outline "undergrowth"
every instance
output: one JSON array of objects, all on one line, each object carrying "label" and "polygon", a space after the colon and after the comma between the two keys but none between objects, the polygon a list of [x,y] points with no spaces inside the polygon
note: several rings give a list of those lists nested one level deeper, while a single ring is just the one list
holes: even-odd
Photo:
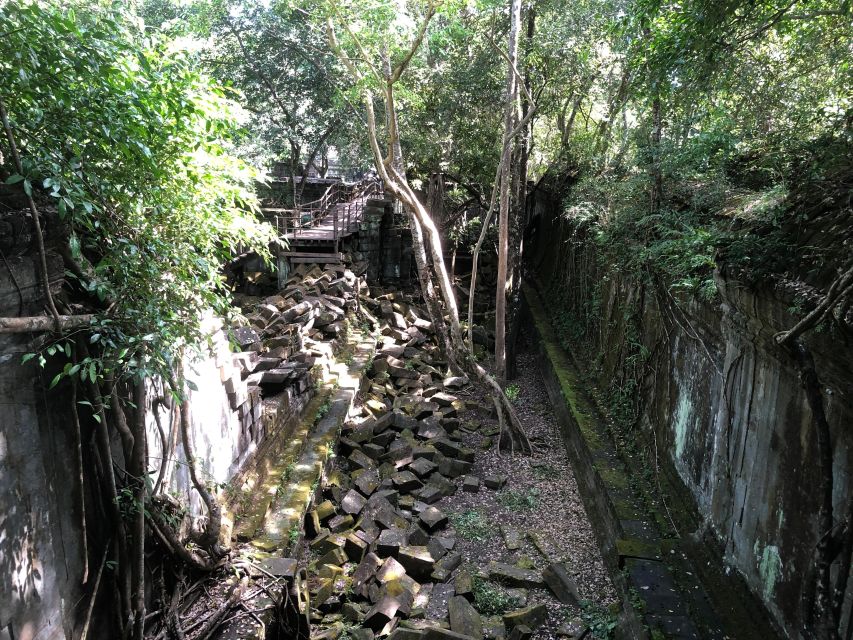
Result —
[{"label": "undergrowth", "polygon": [[600,640],[611,640],[617,625],[617,620],[614,614],[607,608],[601,605],[588,600],[582,600],[580,603],[582,611],[581,617],[589,628],[593,638]]},{"label": "undergrowth", "polygon": [[536,488],[530,488],[525,491],[513,490],[505,490],[498,495],[498,502],[503,506],[515,510],[528,510],[533,509],[537,506],[540,491]]},{"label": "undergrowth", "polygon": [[449,517],[450,522],[457,534],[463,539],[471,541],[484,542],[490,539],[493,535],[493,528],[486,517],[476,510],[472,510],[463,513],[451,514]]},{"label": "undergrowth", "polygon": [[479,577],[475,576],[472,583],[472,590],[474,597],[474,605],[478,612],[484,615],[501,615],[517,607],[519,603],[518,599],[510,594],[502,587]]}]

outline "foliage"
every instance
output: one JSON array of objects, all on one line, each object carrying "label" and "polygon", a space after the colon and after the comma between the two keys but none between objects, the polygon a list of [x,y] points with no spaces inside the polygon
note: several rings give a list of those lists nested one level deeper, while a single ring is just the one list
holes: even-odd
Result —
[{"label": "foliage", "polygon": [[474,606],[481,615],[501,615],[517,607],[519,602],[518,598],[511,595],[501,586],[477,576],[472,577],[472,592],[474,596]]},{"label": "foliage", "polygon": [[617,620],[610,610],[598,604],[588,600],[582,600],[580,603],[582,611],[581,617],[590,629],[592,636],[599,640],[610,640],[617,625]]},{"label": "foliage", "polygon": [[514,403],[518,401],[520,394],[520,387],[516,384],[509,384],[505,390],[505,394],[510,401]]},{"label": "foliage", "polygon": [[[196,71],[192,54],[164,37],[146,35],[139,20],[119,6],[89,5],[63,9],[59,3],[22,2],[0,8],[0,96],[9,106],[12,125],[22,150],[25,176],[17,176],[3,154],[6,182],[22,181],[24,187],[55,208],[66,227],[71,255],[90,276],[77,278],[77,285],[104,309],[93,326],[90,341],[100,349],[100,358],[69,365],[64,374],[99,376],[167,371],[180,347],[203,342],[202,318],[209,311],[226,314],[227,297],[219,267],[241,243],[267,255],[273,232],[255,221],[254,169],[228,153],[227,141],[235,130],[236,105],[221,88]],[[60,348],[72,358],[70,340]]]},{"label": "foliage", "polygon": [[206,62],[216,77],[240,89],[249,114],[247,135],[242,138],[242,152],[265,163],[288,159],[297,164],[312,159],[318,166],[328,158],[330,146],[346,152],[358,163],[364,156],[364,151],[353,137],[362,119],[360,111],[346,96],[349,83],[346,77],[336,74],[331,54],[325,46],[325,34],[313,26],[302,9],[285,2],[267,4],[240,0],[232,0],[223,4],[214,15],[209,32],[199,34],[207,37],[210,59]]},{"label": "foliage", "polygon": [[457,534],[463,539],[472,541],[481,542],[487,541],[493,537],[493,526],[489,523],[488,519],[475,509],[464,513],[452,514],[449,517],[450,522]]},{"label": "foliage", "polygon": [[327,415],[331,408],[331,400],[328,398],[319,406],[315,416],[315,421],[319,421]]},{"label": "foliage", "polygon": [[530,488],[526,491],[512,490],[504,490],[498,496],[498,502],[503,506],[513,510],[528,510],[536,508],[538,503],[539,491],[537,488]]}]

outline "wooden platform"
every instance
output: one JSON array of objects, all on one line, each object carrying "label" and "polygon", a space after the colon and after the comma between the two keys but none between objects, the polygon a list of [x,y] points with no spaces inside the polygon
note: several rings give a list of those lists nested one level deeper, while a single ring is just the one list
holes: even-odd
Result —
[{"label": "wooden platform", "polygon": [[284,237],[290,245],[334,245],[338,240],[349,236],[356,232],[364,216],[364,208],[367,198],[360,198],[352,202],[338,204],[322,218],[312,226],[298,229],[287,233]]},{"label": "wooden platform", "polygon": [[287,258],[292,264],[299,263],[341,264],[343,257],[343,253],[309,252],[286,251],[280,254]]}]

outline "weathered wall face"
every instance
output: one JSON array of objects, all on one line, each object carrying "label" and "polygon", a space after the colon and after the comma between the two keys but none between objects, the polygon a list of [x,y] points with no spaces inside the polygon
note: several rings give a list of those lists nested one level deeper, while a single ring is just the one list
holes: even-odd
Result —
[{"label": "weathered wall face", "polygon": [[[555,302],[554,313],[582,312],[565,324],[568,343],[591,357],[600,351],[598,385],[604,389],[623,374],[627,355],[642,345],[648,355],[638,370],[639,428],[643,440],[657,450],[663,470],[675,477],[695,504],[704,524],[723,545],[725,561],[742,573],[753,592],[762,599],[777,622],[794,638],[800,623],[800,592],[817,541],[820,468],[812,417],[793,361],[774,344],[773,335],[793,326],[798,319],[789,310],[793,303],[784,293],[769,287],[757,291],[734,279],[719,279],[720,299],[709,304],[670,299],[668,295],[616,273],[594,259],[594,247],[567,221],[541,219],[538,234],[549,241],[540,245],[538,273]],[[828,420],[832,428],[835,522],[845,519],[852,493],[853,435],[848,426],[853,419],[853,336],[826,332],[808,336],[822,384]],[[849,587],[844,611],[852,605]],[[584,310],[582,301],[594,301]]]},{"label": "weathered wall face", "polygon": [[[76,466],[70,452],[75,451],[68,411],[69,398],[62,393],[47,395],[43,389],[51,379],[32,362],[21,366],[21,356],[30,351],[29,342],[33,337],[26,334],[0,334],[0,640],[64,639],[79,609],[75,608],[85,591],[81,583],[83,561],[80,542],[79,486],[71,480],[76,477]],[[4,316],[41,314],[41,291],[35,259],[17,239],[2,246],[6,261],[0,266],[0,313]],[[49,270],[55,276],[61,274],[61,260],[49,253]],[[3,240],[10,240],[8,223],[17,226],[5,216],[0,222]],[[20,249],[17,256],[9,252]]]},{"label": "weathered wall face", "polygon": [[[98,508],[89,481],[81,487],[69,387],[63,383],[47,392],[53,374],[50,361],[43,372],[33,359],[22,365],[22,356],[32,351],[33,334],[0,334],[0,640],[65,640],[82,623],[103,549]],[[306,399],[292,386],[276,399],[268,399],[265,413],[259,393],[248,391],[225,334],[211,321],[212,349],[186,365],[187,378],[197,386],[191,393],[191,436],[200,477],[219,488],[250,462],[256,450],[264,445],[268,433],[302,408]],[[27,216],[14,210],[0,215],[0,308],[0,316],[26,316],[44,314],[44,299]],[[163,456],[162,440],[154,416],[155,398],[164,394],[158,384],[149,388],[148,444],[152,477],[156,480],[162,459],[169,461],[164,487],[190,506],[192,515],[203,515],[204,507],[192,487],[176,421],[171,421],[167,407],[156,405],[171,455]],[[91,452],[92,424],[87,424],[82,411],[82,462],[89,476],[94,462]],[[48,260],[52,289],[62,283],[63,260],[49,249]],[[89,580],[84,584],[84,548],[81,497],[85,499],[88,530]],[[97,626],[111,617],[95,616],[89,637],[111,637],[110,631]],[[111,433],[115,459],[121,460],[121,446],[117,433]]]}]

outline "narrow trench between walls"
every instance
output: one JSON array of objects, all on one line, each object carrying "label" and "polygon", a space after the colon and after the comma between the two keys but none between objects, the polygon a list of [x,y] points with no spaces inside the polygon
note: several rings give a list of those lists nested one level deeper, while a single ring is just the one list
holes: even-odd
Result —
[{"label": "narrow trench between walls", "polygon": [[722,560],[722,551],[716,541],[693,532],[702,530],[694,502],[660,469],[656,482],[648,482],[649,465],[658,466],[629,447],[615,445],[614,438],[623,441],[592,383],[570,351],[558,339],[537,288],[528,284],[524,287],[525,315],[537,346],[538,361],[551,402],[557,412],[566,447],[580,479],[580,491],[595,528],[598,544],[622,597],[627,619],[653,638],[769,638],[782,637],[738,573],[730,571]]},{"label": "narrow trench between walls", "polygon": [[[203,619],[240,589],[241,606],[213,637],[220,638],[309,638],[328,640],[368,640],[388,636],[396,640],[490,638],[640,638],[620,631],[626,625],[617,591],[596,543],[594,524],[587,515],[555,416],[537,368],[537,354],[526,337],[518,356],[520,376],[508,392],[535,451],[532,456],[502,454],[498,450],[500,428],[489,397],[461,377],[449,375],[418,296],[396,287],[371,286],[359,295],[366,324],[350,315],[347,329],[334,337],[335,348],[314,339],[309,350],[315,362],[316,393],[284,431],[267,420],[267,434],[278,433],[279,444],[257,453],[248,472],[235,477],[226,493],[230,503],[224,518],[232,527],[234,575],[226,576],[185,611],[186,621]],[[285,290],[316,286],[323,271],[305,264]],[[257,307],[279,303],[274,295]]]}]

